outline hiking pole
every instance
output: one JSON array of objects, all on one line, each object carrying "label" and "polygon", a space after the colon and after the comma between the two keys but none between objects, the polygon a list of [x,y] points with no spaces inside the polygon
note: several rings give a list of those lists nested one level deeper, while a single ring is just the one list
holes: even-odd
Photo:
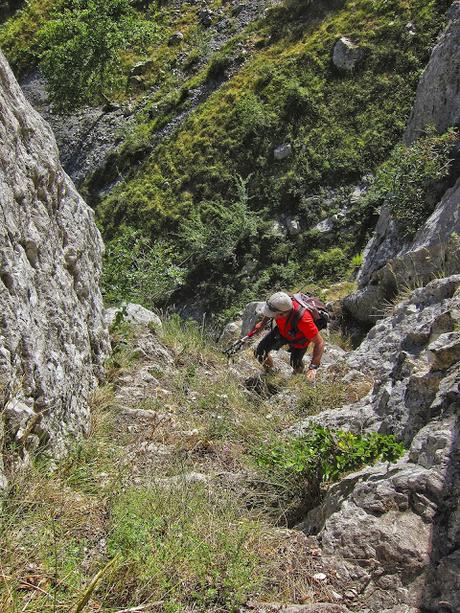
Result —
[{"label": "hiking pole", "polygon": [[262,321],[258,324],[245,336],[241,338],[236,341],[228,348],[222,351],[229,358],[236,353],[241,350],[247,341],[251,338],[260,330],[266,326],[267,322]]}]

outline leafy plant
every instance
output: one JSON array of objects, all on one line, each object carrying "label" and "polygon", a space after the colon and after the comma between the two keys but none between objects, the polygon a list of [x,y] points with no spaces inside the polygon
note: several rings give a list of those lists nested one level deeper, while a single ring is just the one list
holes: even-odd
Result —
[{"label": "leafy plant", "polygon": [[404,454],[404,446],[395,440],[393,436],[374,433],[367,435],[357,435],[350,432],[329,430],[320,426],[314,426],[305,434],[299,437],[278,439],[254,449],[255,464],[274,481],[284,493],[284,504],[290,504],[293,498],[308,499],[313,506],[318,502],[322,484],[335,481],[345,473],[379,461],[394,462]]},{"label": "leafy plant", "polygon": [[67,0],[61,12],[45,23],[38,33],[40,52],[40,66],[46,78],[50,98],[56,109],[63,111],[100,101],[107,95],[111,95],[115,88],[120,87],[122,74],[121,51],[130,48],[143,49],[154,31],[152,24],[142,19],[133,8],[131,0]]},{"label": "leafy plant", "polygon": [[123,301],[131,301],[140,303],[147,307],[157,306],[167,303],[169,296],[183,283],[185,271],[182,266],[176,264],[176,254],[172,245],[162,240],[153,244],[139,231],[129,227],[123,227],[119,235],[107,243],[102,280],[102,289],[104,297],[108,304],[114,304]]},{"label": "leafy plant", "polygon": [[435,182],[440,180],[448,175],[451,162],[450,158],[453,146],[459,137],[456,129],[449,129],[445,134],[439,135],[432,128],[425,136],[419,139],[409,147],[401,144],[396,146],[388,161],[381,165],[377,172],[375,181],[365,199],[366,204],[377,208],[383,204],[387,204],[397,222],[403,237],[411,239],[433,210],[436,202],[435,198],[430,197]]}]

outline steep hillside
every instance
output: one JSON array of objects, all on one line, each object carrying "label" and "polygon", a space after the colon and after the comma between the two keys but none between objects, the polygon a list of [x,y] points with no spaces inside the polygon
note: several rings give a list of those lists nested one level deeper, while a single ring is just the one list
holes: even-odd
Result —
[{"label": "steep hillside", "polygon": [[52,473],[41,463],[16,477],[0,518],[2,545],[0,556],[6,589],[0,592],[0,606],[6,611],[76,611],[249,613],[348,613],[453,612],[458,610],[459,492],[459,434],[460,280],[458,274],[415,291],[372,331],[358,350],[349,353],[328,342],[315,387],[302,375],[291,377],[287,352],[275,354],[276,373],[264,375],[248,348],[229,364],[201,325],[174,317],[163,320],[131,304],[124,312],[109,311],[114,353],[107,367],[108,384],[92,395],[92,436],[75,447],[74,453]]},{"label": "steep hillside", "polygon": [[[236,304],[240,306],[262,290],[340,278],[353,268],[352,256],[360,253],[376,211],[359,198],[377,165],[385,160],[402,135],[412,107],[418,80],[441,28],[449,1],[393,0],[374,2],[367,0],[331,0],[313,3],[306,1],[281,3],[264,11],[265,3],[150,4],[146,12],[140,2],[136,4],[141,19],[158,26],[139,54],[124,53],[122,61],[127,90],[122,79],[106,93],[123,105],[121,110],[112,112],[118,130],[129,116],[129,131],[108,135],[111,129],[88,126],[99,142],[108,139],[108,146],[97,149],[106,160],[84,183],[84,190],[96,211],[106,239],[119,239],[108,248],[111,276],[106,281],[110,300],[121,296],[117,288],[136,264],[125,253],[151,250],[159,265],[153,268],[152,277],[162,275],[166,290],[159,299],[138,288],[145,283],[124,283],[124,292],[145,303],[195,304],[194,312],[217,311]],[[46,23],[50,16],[42,7],[38,18],[31,18],[33,2],[0,32],[0,40],[20,70],[37,58],[36,36],[23,39],[24,23]],[[348,37],[355,45],[340,51],[340,37]],[[163,275],[171,265],[180,268],[179,274]],[[138,59],[146,60],[141,68],[130,71]],[[123,231],[123,225],[139,230],[139,234]],[[78,139],[79,150],[85,149],[85,140]],[[116,140],[122,141],[116,150],[111,149]]]}]

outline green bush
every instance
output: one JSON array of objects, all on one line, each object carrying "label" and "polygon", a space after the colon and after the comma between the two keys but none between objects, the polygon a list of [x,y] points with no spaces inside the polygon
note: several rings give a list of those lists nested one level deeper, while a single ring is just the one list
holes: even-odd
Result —
[{"label": "green bush", "polygon": [[307,433],[299,437],[279,440],[269,444],[261,446],[255,451],[256,462],[259,467],[268,472],[275,472],[290,481],[294,479],[302,489],[306,487],[317,493],[321,484],[335,481],[345,473],[379,461],[395,462],[404,454],[404,448],[401,443],[397,443],[393,436],[374,433],[367,435],[356,435],[350,432],[329,430],[320,426],[315,426]]},{"label": "green bush", "polygon": [[177,264],[174,247],[164,241],[160,241],[154,244],[144,237],[141,232],[128,227],[123,227],[119,235],[107,243],[106,247],[102,280],[102,292],[107,304],[115,304],[123,301],[140,303],[147,307],[161,306],[167,303],[170,295],[184,282],[185,270]]},{"label": "green bush", "polygon": [[142,19],[132,6],[131,0],[68,0],[61,13],[46,23],[38,32],[38,38],[40,50],[40,67],[46,79],[50,98],[55,108],[61,111],[71,110],[84,104],[98,103],[107,95],[111,95],[115,89],[120,89],[122,76],[121,51],[130,48],[144,49],[154,31],[153,25]]},{"label": "green bush", "polygon": [[452,128],[442,135],[436,134],[434,130],[430,130],[427,135],[417,140],[412,146],[408,147],[401,144],[394,149],[388,161],[381,165],[377,171],[375,182],[364,199],[365,206],[378,208],[384,204],[388,205],[399,226],[402,236],[409,239],[413,237],[417,231],[433,211],[437,199],[429,196],[435,182],[442,179],[448,175],[451,161],[450,157],[453,146],[458,138],[458,132]]},{"label": "green bush", "polygon": [[312,251],[311,255],[312,261],[312,267],[314,270],[316,280],[326,282],[334,282],[343,278],[349,270],[350,264],[350,260],[346,253],[339,247],[335,247],[324,252],[317,250]]}]

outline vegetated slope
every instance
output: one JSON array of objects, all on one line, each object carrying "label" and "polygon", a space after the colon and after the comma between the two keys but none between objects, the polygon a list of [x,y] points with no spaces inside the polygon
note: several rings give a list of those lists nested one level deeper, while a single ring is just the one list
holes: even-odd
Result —
[{"label": "vegetated slope", "polygon": [[[200,325],[174,317],[163,321],[163,327],[131,325],[117,318],[112,330],[113,356],[107,366],[108,384],[95,392],[92,407],[93,426],[89,440],[75,446],[74,453],[51,474],[45,465],[36,465],[14,479],[12,490],[0,515],[2,542],[0,557],[7,587],[0,594],[1,610],[50,612],[56,607],[71,611],[89,595],[88,610],[118,610],[152,602],[151,609],[166,612],[204,611],[211,612],[236,611],[250,600],[289,602],[335,602],[334,590],[342,599],[348,583],[331,575],[330,585],[314,579],[315,573],[330,571],[306,536],[283,528],[317,501],[322,480],[334,480],[342,472],[382,458],[396,459],[403,450],[389,437],[334,437],[319,428],[311,440],[307,464],[303,452],[307,441],[301,438],[297,449],[284,434],[284,429],[307,415],[360,398],[372,387],[371,379],[365,376],[345,384],[340,381],[345,371],[339,366],[312,388],[303,377],[290,378],[290,367],[281,359],[276,360],[281,372],[266,379],[260,377],[260,367],[247,353],[239,355],[231,366]],[[110,562],[111,566],[102,572],[92,594],[89,581]],[[344,356],[344,352],[330,348],[335,356]]]},{"label": "vegetated slope", "polygon": [[[125,280],[137,263],[121,255],[148,250],[145,241],[162,241],[154,250],[159,265],[151,267],[152,280],[173,265],[181,267],[181,275],[166,276],[172,297],[179,304],[201,301],[200,309],[215,312],[246,301],[261,291],[339,277],[349,271],[351,256],[360,251],[375,211],[355,202],[354,185],[388,156],[402,134],[411,108],[418,79],[443,22],[447,0],[353,0],[286,2],[261,13],[264,3],[228,4],[217,1],[209,6],[211,25],[203,26],[203,5],[176,4],[137,6],[140,13],[160,25],[142,57],[153,60],[140,81],[141,91],[127,93],[137,100],[135,123],[119,148],[86,184],[86,194],[96,210],[106,239],[120,239],[108,249],[111,274],[107,296],[113,300],[130,296],[147,304],[153,300],[135,284],[117,293],[120,278]],[[335,42],[344,35],[358,44],[365,56],[352,72],[340,72],[330,61]],[[34,38],[22,48],[11,33],[21,31],[17,21],[11,22],[2,42],[14,52],[18,44],[17,65],[34,49]],[[330,231],[322,234],[313,228],[320,220],[345,211],[345,219],[338,218]],[[292,153],[280,161],[274,158],[275,147],[289,143]],[[139,56],[124,54],[125,75]],[[121,84],[110,93],[122,101],[127,96]],[[170,43],[173,31],[180,30],[184,38]],[[123,225],[138,229],[138,235],[123,232]]]},{"label": "vegetated slope", "polygon": [[[323,218],[337,211],[338,202],[320,196],[323,189],[348,185],[369,172],[388,155],[404,129],[419,76],[440,26],[445,4],[418,2],[368,2],[360,0],[343,4],[273,8],[258,29],[258,48],[232,77],[194,111],[173,137],[155,148],[148,160],[130,174],[97,208],[107,239],[117,234],[122,223],[140,228],[147,236],[165,236],[168,231],[176,233],[176,248],[187,261],[187,280],[180,297],[208,293],[208,300],[216,310],[234,303],[247,288],[246,299],[259,290],[344,274],[352,253],[360,249],[363,235],[355,229],[367,221],[356,206],[352,228],[339,227],[326,238],[308,230]],[[362,63],[352,74],[340,74],[331,63],[331,55],[336,39],[345,34],[360,43],[366,53]],[[297,236],[289,236],[273,223],[283,216],[295,217],[302,231]],[[293,154],[282,160],[274,160],[274,148],[284,143],[291,143]],[[244,178],[245,190],[243,203],[234,183],[238,175]],[[219,74],[219,64],[211,64],[211,75]],[[328,255],[313,252],[314,248],[331,249]],[[405,26],[413,22],[416,34]],[[340,204],[348,203],[345,195]]]}]

